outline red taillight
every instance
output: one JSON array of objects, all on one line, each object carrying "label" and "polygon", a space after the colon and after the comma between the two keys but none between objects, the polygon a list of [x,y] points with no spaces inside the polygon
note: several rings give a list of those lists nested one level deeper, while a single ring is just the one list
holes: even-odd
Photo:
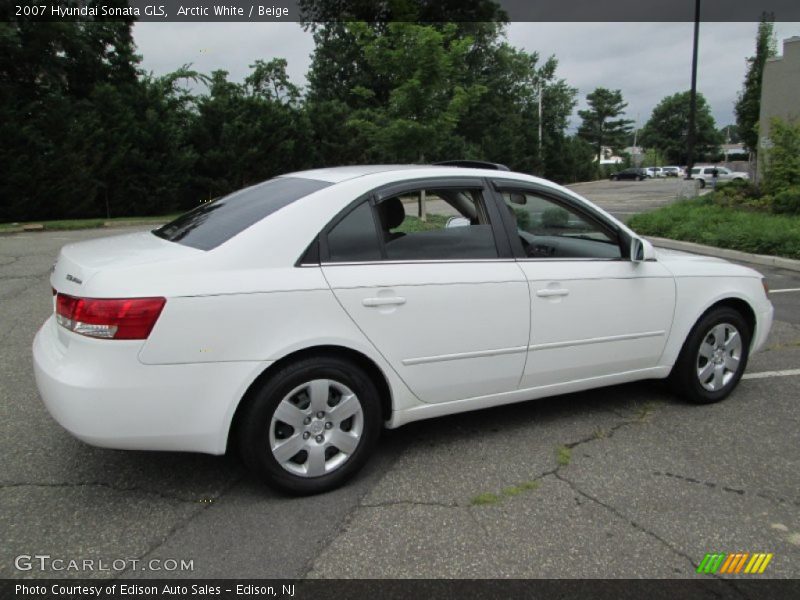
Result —
[{"label": "red taillight", "polygon": [[58,293],[56,299],[56,316],[58,323],[73,332],[91,337],[110,339],[147,339],[159,316],[166,302],[166,298],[158,297],[151,298],[107,299],[80,298]]}]

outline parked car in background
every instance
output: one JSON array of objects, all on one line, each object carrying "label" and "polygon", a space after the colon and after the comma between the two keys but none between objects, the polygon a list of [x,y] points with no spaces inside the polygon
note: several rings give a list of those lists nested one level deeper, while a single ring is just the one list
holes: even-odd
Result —
[{"label": "parked car in background", "polygon": [[[299,495],[331,490],[353,476],[374,452],[381,430],[429,418],[639,380],[666,378],[687,401],[702,404],[721,401],[736,388],[751,354],[764,345],[774,313],[759,272],[717,259],[657,250],[623,223],[570,190],[543,179],[486,165],[482,168],[432,165],[376,165],[318,169],[280,176],[203,205],[155,230],[68,244],[61,251],[51,273],[53,312],[34,338],[33,354],[36,382],[47,409],[67,431],[90,444],[112,448],[220,453],[238,450],[249,467],[271,485]],[[423,201],[427,207],[425,223],[417,217]],[[454,424],[441,419],[443,431]]]},{"label": "parked car in background", "polygon": [[647,167],[644,169],[647,173],[647,177],[652,178],[660,178],[666,176],[662,171],[662,167]]},{"label": "parked car in background", "polygon": [[750,178],[748,173],[735,171],[720,166],[706,165],[692,167],[691,174],[691,178],[699,180],[701,188],[713,183],[716,171],[716,180],[719,182],[741,181],[739,182],[749,181]]},{"label": "parked car in background", "polygon": [[609,179],[613,181],[622,180],[634,180],[641,181],[648,177],[648,176],[645,170],[641,168],[629,168],[610,175]]},{"label": "parked car in background", "polygon": [[666,166],[661,168],[663,173],[665,177],[685,177],[685,172],[683,168],[676,166]]}]

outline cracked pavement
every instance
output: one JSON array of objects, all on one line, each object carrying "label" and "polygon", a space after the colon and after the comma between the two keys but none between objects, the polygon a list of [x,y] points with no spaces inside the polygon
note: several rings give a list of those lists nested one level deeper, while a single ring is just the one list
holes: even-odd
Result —
[{"label": "cracked pavement", "polygon": [[[691,577],[706,552],[772,552],[775,556],[764,576],[800,578],[800,419],[797,406],[800,376],[746,380],[728,401],[710,406],[691,406],[676,400],[660,382],[613,387],[412,424],[384,434],[377,453],[364,472],[346,487],[326,495],[296,499],[278,495],[251,478],[234,457],[118,451],[93,448],[71,438],[47,414],[35,390],[29,348],[36,330],[52,310],[48,274],[59,247],[67,242],[120,233],[121,229],[0,235],[0,436],[3,459],[0,470],[0,577],[339,577],[488,578]],[[20,554],[45,554],[66,559],[192,559],[194,571],[59,572],[17,571],[13,559]],[[800,368],[800,294],[782,294],[768,350],[752,357],[748,372]],[[800,274],[761,268],[775,287],[800,287]]]}]

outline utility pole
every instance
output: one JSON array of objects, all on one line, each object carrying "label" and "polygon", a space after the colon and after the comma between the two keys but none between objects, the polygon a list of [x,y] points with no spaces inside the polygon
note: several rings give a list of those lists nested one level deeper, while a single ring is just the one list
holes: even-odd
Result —
[{"label": "utility pole", "polygon": [[543,161],[543,154],[542,131],[542,100],[543,86],[541,80],[538,83],[538,90],[537,94],[538,100],[538,149],[540,165]]},{"label": "utility pole", "polygon": [[694,34],[691,82],[689,125],[687,144],[687,160],[686,179],[691,179],[691,171],[694,164],[695,129],[696,113],[696,89],[699,35],[700,13],[700,4],[701,0],[695,0],[695,11]]}]

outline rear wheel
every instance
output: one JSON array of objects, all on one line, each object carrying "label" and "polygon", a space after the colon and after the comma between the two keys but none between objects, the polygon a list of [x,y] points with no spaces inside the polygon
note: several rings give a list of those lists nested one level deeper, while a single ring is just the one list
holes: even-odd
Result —
[{"label": "rear wheel", "polygon": [[300,360],[281,369],[255,390],[243,414],[239,432],[239,449],[246,464],[270,485],[292,494],[314,494],[334,489],[351,477],[364,465],[375,447],[381,427],[379,394],[371,378],[352,362],[333,357],[323,356]]},{"label": "rear wheel", "polygon": [[700,319],[688,336],[670,376],[673,387],[679,394],[691,402],[702,404],[717,402],[727,397],[737,385],[746,367],[748,359],[751,333],[745,320],[739,312],[729,307],[720,307],[710,311]]}]

